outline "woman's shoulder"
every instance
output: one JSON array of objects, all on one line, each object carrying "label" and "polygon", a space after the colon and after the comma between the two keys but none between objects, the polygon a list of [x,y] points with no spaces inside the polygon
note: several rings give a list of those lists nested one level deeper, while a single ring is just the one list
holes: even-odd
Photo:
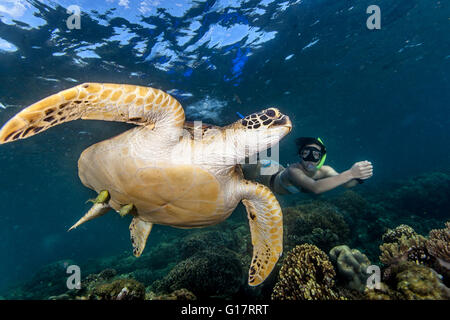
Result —
[{"label": "woman's shoulder", "polygon": [[292,163],[294,164],[290,164],[287,168],[287,170],[293,172],[298,172],[296,173],[300,172],[303,173],[303,169],[302,171],[300,163]]}]

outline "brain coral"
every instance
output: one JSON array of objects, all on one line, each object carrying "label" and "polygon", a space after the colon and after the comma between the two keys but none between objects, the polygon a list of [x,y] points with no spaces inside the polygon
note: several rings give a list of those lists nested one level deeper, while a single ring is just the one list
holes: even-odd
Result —
[{"label": "brain coral", "polygon": [[272,299],[277,300],[332,300],[343,299],[333,289],[335,272],[333,267],[326,254],[317,247],[309,244],[303,244],[297,246],[292,250],[288,254],[284,260],[279,275],[279,279],[273,290]]},{"label": "brain coral", "polygon": [[351,289],[363,292],[366,286],[366,281],[368,276],[367,272],[367,267],[371,264],[369,260],[366,255],[362,254],[359,250],[355,249],[351,249],[345,245],[340,245],[342,246],[337,246],[332,249],[329,254],[331,259],[337,266],[338,274],[347,280],[347,286]]}]

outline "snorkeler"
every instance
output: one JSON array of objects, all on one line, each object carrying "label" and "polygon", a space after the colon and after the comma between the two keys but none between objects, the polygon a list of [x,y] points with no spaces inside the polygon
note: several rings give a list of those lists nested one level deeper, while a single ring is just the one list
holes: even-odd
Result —
[{"label": "snorkeler", "polygon": [[[320,138],[303,137],[296,139],[296,143],[301,161],[290,165],[286,168],[275,161],[271,160],[260,160],[255,164],[245,164],[242,166],[245,179],[254,180],[266,185],[275,192],[279,194],[294,194],[300,192],[307,192],[318,194],[331,190],[339,186],[352,187],[361,183],[373,175],[373,167],[370,161],[363,161],[357,162],[349,169],[341,173],[336,172],[333,168],[324,164],[326,157],[326,148]],[[261,174],[263,168],[266,174]]]}]

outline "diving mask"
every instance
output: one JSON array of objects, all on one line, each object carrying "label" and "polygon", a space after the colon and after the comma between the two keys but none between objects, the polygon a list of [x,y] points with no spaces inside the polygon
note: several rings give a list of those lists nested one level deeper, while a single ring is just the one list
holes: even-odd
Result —
[{"label": "diving mask", "polygon": [[301,158],[305,161],[317,162],[318,161],[322,158],[322,151],[314,147],[310,146],[311,147],[304,147],[299,153]]}]

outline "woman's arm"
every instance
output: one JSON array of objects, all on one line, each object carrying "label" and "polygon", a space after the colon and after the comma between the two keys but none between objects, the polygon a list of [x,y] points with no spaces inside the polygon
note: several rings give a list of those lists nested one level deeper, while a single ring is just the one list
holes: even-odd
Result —
[{"label": "woman's arm", "polygon": [[288,167],[288,176],[289,180],[292,184],[298,188],[302,188],[307,190],[315,194],[319,194],[333,189],[352,180],[353,178],[350,170],[345,171],[340,174],[318,180],[314,180],[303,173],[300,169],[296,168]]},{"label": "woman's arm", "polygon": [[[321,171],[322,175],[323,173],[323,178],[325,178],[339,175],[339,173],[334,170],[335,169],[329,166],[322,166]],[[351,188],[361,183],[356,179],[353,179],[348,182],[343,184],[343,187],[347,188]]]},{"label": "woman's arm", "polygon": [[333,174],[323,179],[315,180],[304,174],[300,169],[293,167],[288,167],[288,177],[291,183],[298,188],[304,188],[313,193],[318,194],[331,190],[341,185],[349,184],[353,180],[358,183],[355,179],[369,179],[372,175],[372,166],[370,162],[366,161],[362,161],[354,164],[351,169],[345,171],[340,174],[333,170],[337,174]]}]

